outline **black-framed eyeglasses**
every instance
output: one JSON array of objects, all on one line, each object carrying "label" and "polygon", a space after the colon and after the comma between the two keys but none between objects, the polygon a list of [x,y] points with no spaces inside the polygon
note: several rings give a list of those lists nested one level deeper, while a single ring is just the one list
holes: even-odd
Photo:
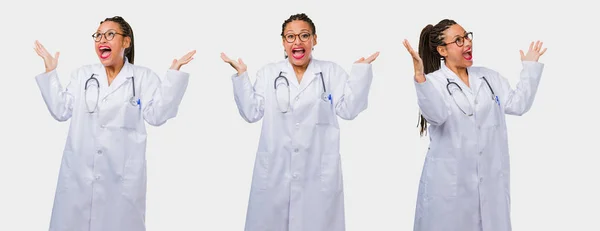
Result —
[{"label": "black-framed eyeglasses", "polygon": [[95,32],[92,36],[96,42],[100,42],[103,36],[104,36],[107,41],[111,41],[117,33],[118,34],[124,36],[126,35],[119,33],[113,30],[110,30],[103,33]]},{"label": "black-framed eyeglasses", "polygon": [[464,36],[458,37],[452,42],[443,44],[443,46],[450,45],[448,44],[457,43],[455,44],[459,47],[462,47],[464,44],[464,40],[466,39],[470,41],[472,41],[473,37],[473,32],[467,32]]},{"label": "black-framed eyeglasses", "polygon": [[311,36],[311,34],[307,32],[303,32],[299,34],[294,34],[292,33],[286,34],[283,36],[288,43],[292,43],[295,42],[296,38],[296,37],[300,37],[299,38],[301,42],[306,42]]}]

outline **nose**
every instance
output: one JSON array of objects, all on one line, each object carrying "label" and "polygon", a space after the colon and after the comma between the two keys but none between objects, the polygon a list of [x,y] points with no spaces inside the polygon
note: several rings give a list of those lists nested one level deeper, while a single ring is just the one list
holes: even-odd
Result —
[{"label": "nose", "polygon": [[105,34],[100,34],[100,42],[99,40],[100,43],[107,42],[108,41]]},{"label": "nose", "polygon": [[472,45],[472,40],[468,39],[465,38],[464,41],[464,46],[469,47],[473,46]]},{"label": "nose", "polygon": [[296,35],[294,42],[295,45],[299,45],[303,42],[300,40],[300,35]]}]

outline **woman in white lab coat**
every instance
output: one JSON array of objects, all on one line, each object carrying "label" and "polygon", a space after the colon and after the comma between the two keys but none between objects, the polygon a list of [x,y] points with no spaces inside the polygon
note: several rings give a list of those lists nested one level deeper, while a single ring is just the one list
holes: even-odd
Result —
[{"label": "woman in white lab coat", "polygon": [[531,44],[527,53],[521,51],[522,71],[516,88],[511,88],[508,81],[497,72],[487,68],[473,66],[472,33],[465,30],[453,20],[444,19],[435,25],[428,25],[422,30],[419,43],[419,53],[415,52],[405,39],[404,44],[413,58],[415,74],[414,78],[421,115],[421,136],[425,131],[429,122],[430,145],[426,156],[419,187],[414,224],[414,230],[423,231],[435,230],[454,231],[511,231],[510,213],[509,160],[505,114],[522,115],[532,107],[544,65],[536,61],[545,51],[539,41]]},{"label": "woman in white lab coat", "polygon": [[263,119],[262,131],[256,156],[245,227],[245,231],[340,231],[345,230],[342,174],[340,162],[339,141],[340,134],[337,116],[350,121],[367,108],[369,91],[372,79],[371,62],[378,56],[378,52],[367,58],[362,58],[355,63],[349,76],[337,63],[314,59],[310,53],[317,42],[317,37],[314,23],[304,14],[297,14],[292,16],[283,23],[281,36],[287,59],[266,65],[257,72],[255,84],[251,83],[245,65],[241,59],[235,61],[222,54],[223,60],[233,66],[238,73],[232,76],[235,101],[241,115],[247,122],[252,123]]},{"label": "woman in white lab coat", "polygon": [[130,25],[122,18],[117,16],[103,20],[96,31],[92,36],[95,42],[95,50],[101,63],[82,66],[74,71],[66,88],[62,87],[56,71],[59,53],[53,57],[37,40],[34,48],[38,55],[44,59],[46,71],[35,78],[50,114],[58,121],[72,119],[61,163],[49,230],[54,231],[76,230],[81,231],[145,231],[146,177],[146,133],[144,120],[153,126],[163,125],[167,120],[176,116],[178,108],[188,84],[189,74],[179,71],[180,67],[192,60],[195,51],[190,52],[178,60],[174,60],[170,69],[164,78],[160,78],[148,68],[134,65],[134,36]]}]

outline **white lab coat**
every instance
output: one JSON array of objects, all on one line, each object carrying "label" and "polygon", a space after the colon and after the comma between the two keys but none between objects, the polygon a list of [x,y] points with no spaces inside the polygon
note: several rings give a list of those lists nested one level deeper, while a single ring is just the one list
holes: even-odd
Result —
[{"label": "white lab coat", "polygon": [[[61,163],[49,231],[145,231],[146,179],[146,132],[144,120],[154,126],[162,125],[169,119],[175,117],[180,103],[187,87],[189,75],[183,72],[168,70],[165,78],[161,79],[148,68],[133,65],[127,61],[109,87],[104,66],[100,64],[86,65],[73,72],[69,83],[64,90],[59,81],[56,70],[36,76],[36,80],[50,114],[58,121],[65,121],[71,118],[70,128]],[[84,83],[94,72],[100,84],[98,111],[92,114],[88,112],[84,98]],[[135,82],[135,92],[142,102],[140,106],[132,106],[128,101],[133,94],[132,83]],[[95,98],[94,94],[88,100]],[[132,82],[131,76],[135,77]]]},{"label": "white lab coat", "polygon": [[[251,84],[247,72],[238,77],[236,73],[232,77],[235,100],[241,116],[248,122],[252,123],[263,119],[261,135],[255,161],[245,227],[245,231],[345,231],[343,183],[339,148],[340,142],[340,134],[337,116],[347,120],[352,120],[362,111],[367,108],[369,91],[372,79],[371,64],[354,64],[350,76],[338,65],[332,62],[317,60],[312,58],[299,85],[292,67],[287,59],[267,65],[258,71],[255,83]],[[275,78],[279,76],[281,70],[289,81],[291,110],[285,114],[278,110],[274,85]],[[333,95],[333,102],[325,102],[320,98],[323,88],[319,72],[322,72],[327,91]]]},{"label": "white lab coat", "polygon": [[[530,109],[534,100],[543,68],[543,64],[524,60],[520,80],[515,89],[511,89],[507,80],[495,71],[481,67],[468,67],[470,89],[456,75],[443,64],[441,69],[427,75],[424,83],[415,82],[419,107],[422,113],[429,123],[430,146],[426,156],[419,186],[414,225],[414,231],[511,231],[510,210],[510,169],[505,114],[522,115]],[[466,95],[471,106],[475,108],[473,117],[467,117],[457,106],[447,89],[447,78],[459,84]],[[499,97],[500,107],[492,98],[492,93],[483,79],[485,75],[494,92]],[[465,103],[463,108],[469,107]]]}]

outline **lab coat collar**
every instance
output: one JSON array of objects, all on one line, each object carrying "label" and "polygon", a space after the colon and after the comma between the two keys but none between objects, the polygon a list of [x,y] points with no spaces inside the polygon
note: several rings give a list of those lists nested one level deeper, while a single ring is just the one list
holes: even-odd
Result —
[{"label": "lab coat collar", "polygon": [[107,77],[106,70],[103,65],[100,65],[98,69],[94,71],[101,78],[100,82],[102,82],[102,89],[106,89],[102,94],[102,98],[106,97],[111,94],[115,91],[123,84],[128,81],[132,77],[134,76],[134,69],[132,64],[128,62],[128,60],[125,56],[124,61],[124,65],[113,81],[109,87]]},{"label": "lab coat collar", "polygon": [[316,78],[321,76],[319,74],[321,71],[321,67],[320,69],[319,61],[311,57],[308,65],[306,70],[300,83],[298,83],[294,70],[291,63],[289,61],[289,57],[285,62],[285,66],[283,70],[282,70],[288,79],[290,83],[298,87],[300,93],[302,91]]},{"label": "lab coat collar", "polygon": [[442,63],[441,68],[443,72],[445,77],[451,81],[455,82],[461,86],[461,88],[465,89],[468,91],[472,92],[472,89],[479,89],[479,85],[480,85],[482,81],[483,75],[480,73],[476,71],[472,67],[467,67],[468,76],[469,76],[470,87],[467,87],[465,83],[451,70],[444,64],[446,63]]}]

